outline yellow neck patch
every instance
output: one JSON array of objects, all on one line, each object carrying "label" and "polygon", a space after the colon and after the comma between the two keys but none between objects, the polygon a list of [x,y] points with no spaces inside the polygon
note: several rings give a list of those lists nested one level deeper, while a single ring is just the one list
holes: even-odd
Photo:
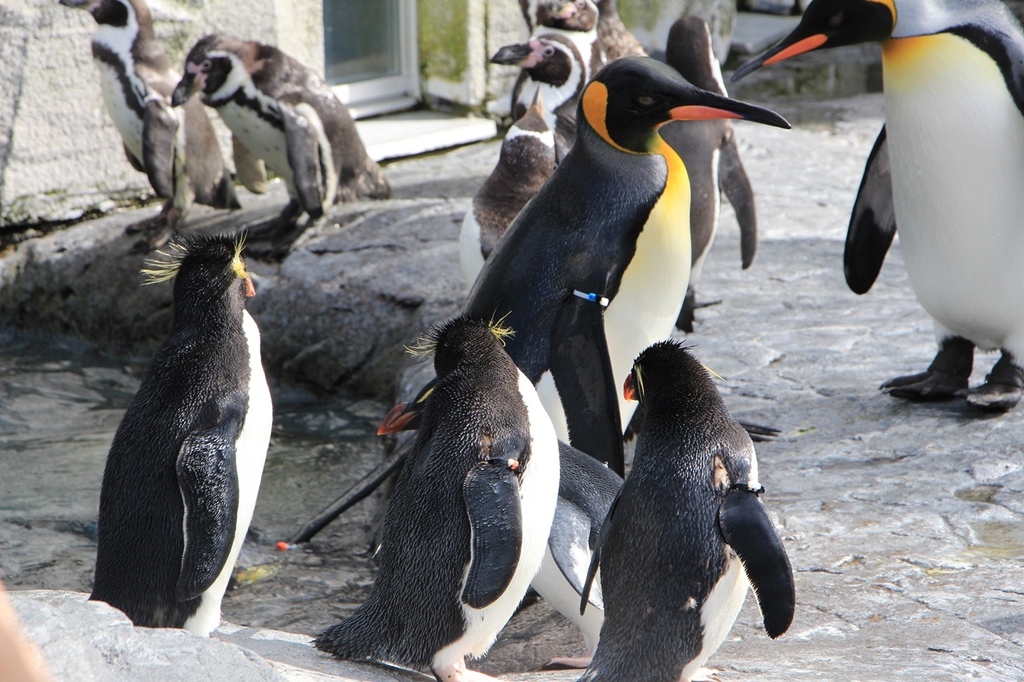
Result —
[{"label": "yellow neck patch", "polygon": [[989,55],[961,37],[947,33],[886,40],[882,45],[884,88],[890,93],[916,90],[935,78],[943,78],[951,71],[974,69],[979,75],[993,73],[999,78],[998,67]]},{"label": "yellow neck patch", "polygon": [[608,95],[607,87],[603,83],[595,81],[586,87],[583,96],[583,113],[591,127],[609,144],[618,150],[629,153],[634,153],[616,143],[609,135],[606,122]]}]

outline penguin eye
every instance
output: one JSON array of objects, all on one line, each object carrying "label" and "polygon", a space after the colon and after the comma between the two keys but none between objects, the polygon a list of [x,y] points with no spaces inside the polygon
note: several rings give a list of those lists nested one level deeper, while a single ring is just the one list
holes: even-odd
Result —
[{"label": "penguin eye", "polygon": [[555,52],[555,48],[551,46],[546,46],[543,51],[542,53],[544,57],[551,57]]},{"label": "penguin eye", "polygon": [[844,17],[844,12],[839,12],[833,15],[829,21],[829,26],[832,28],[837,28],[843,23]]},{"label": "penguin eye", "polygon": [[212,67],[212,63],[210,59],[205,59],[200,66],[201,72],[208,73]]},{"label": "penguin eye", "polygon": [[637,97],[637,103],[643,107],[649,107],[653,106],[655,102],[654,98],[648,95],[641,95]]},{"label": "penguin eye", "polygon": [[580,9],[584,9],[586,6],[586,0],[577,0],[576,4]]}]

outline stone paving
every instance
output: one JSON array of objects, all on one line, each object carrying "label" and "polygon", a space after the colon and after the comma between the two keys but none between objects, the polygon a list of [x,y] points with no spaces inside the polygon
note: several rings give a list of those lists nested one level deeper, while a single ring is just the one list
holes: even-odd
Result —
[{"label": "stone paving", "polygon": [[[1024,680],[1024,409],[989,419],[968,411],[964,403],[908,404],[878,393],[877,385],[894,376],[923,370],[935,352],[930,320],[912,297],[896,243],[872,292],[858,298],[845,287],[841,265],[846,223],[866,155],[881,123],[881,98],[866,96],[807,108],[778,107],[800,125],[790,132],[747,124],[737,126],[743,157],[758,199],[761,239],[756,263],[747,271],[740,271],[737,229],[728,209],[698,292],[699,301],[722,301],[698,310],[696,332],[689,338],[701,360],[722,377],[719,388],[736,417],[782,429],[778,440],[757,445],[766,505],[778,524],[796,573],[797,615],[790,632],[773,642],[761,631],[756,606],[750,596],[728,640],[709,662],[721,680]],[[369,557],[346,557],[368,572],[356,579],[319,587],[317,595],[299,595],[293,586],[281,592],[290,566],[302,563],[300,555],[280,559],[278,574],[234,592],[225,604],[225,617],[233,622],[311,634],[354,606],[368,584]],[[552,656],[579,652],[579,636],[541,602],[522,611],[502,634],[489,656],[473,666],[509,680],[574,680],[577,673],[524,674]],[[448,201],[452,213],[464,205],[497,153],[495,142],[389,166],[401,200]],[[438,252],[437,271],[455,268],[454,223],[443,236],[453,243]],[[289,529],[258,504],[255,524],[265,520],[269,535]],[[974,383],[978,383],[996,356],[978,355]],[[337,559],[327,554],[303,569],[308,577]],[[0,557],[3,575],[24,575],[24,568]],[[305,245],[330,236],[330,226],[310,235]],[[259,605],[277,598],[282,601],[270,616]],[[47,584],[55,588],[88,590],[87,584]],[[39,586],[19,580],[15,590]]]}]

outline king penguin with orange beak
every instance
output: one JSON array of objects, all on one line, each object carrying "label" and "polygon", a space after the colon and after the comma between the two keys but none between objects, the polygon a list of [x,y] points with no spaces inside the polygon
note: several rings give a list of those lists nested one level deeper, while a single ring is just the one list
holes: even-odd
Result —
[{"label": "king penguin with orange beak", "polygon": [[[860,295],[872,287],[897,228],[910,283],[918,300],[933,319],[939,351],[926,372],[893,378],[880,387],[893,396],[911,400],[938,400],[964,396],[969,404],[988,411],[1005,411],[1016,405],[1024,393],[1024,233],[1019,226],[1024,210],[1024,74],[1024,31],[1002,2],[994,0],[814,0],[796,29],[777,45],[736,71],[734,80],[757,69],[817,49],[870,41],[881,42],[885,98],[886,123],[869,157],[850,222],[845,253],[845,274],[850,288]],[[1002,352],[982,385],[968,389],[975,348]]]},{"label": "king penguin with orange beak", "polygon": [[705,91],[688,83],[674,69],[647,57],[628,57],[608,64],[596,74],[579,98],[577,142],[535,197],[524,207],[481,271],[465,305],[465,313],[478,319],[501,319],[518,333],[507,341],[506,351],[536,387],[560,437],[623,473],[622,429],[635,407],[619,397],[614,377],[628,373],[637,354],[650,344],[670,337],[687,288],[691,258],[689,221],[690,183],[685,164],[657,132],[668,121],[719,118],[744,119],[786,128],[790,125],[776,113]]}]

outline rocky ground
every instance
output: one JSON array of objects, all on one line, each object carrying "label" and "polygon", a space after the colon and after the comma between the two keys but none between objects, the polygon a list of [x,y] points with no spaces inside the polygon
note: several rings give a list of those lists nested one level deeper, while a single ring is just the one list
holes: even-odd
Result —
[{"label": "rocky ground", "polygon": [[[925,368],[934,352],[930,321],[912,297],[896,243],[872,292],[857,298],[844,285],[841,262],[846,223],[866,155],[881,123],[881,99],[866,96],[808,108],[782,108],[798,125],[792,132],[739,123],[742,154],[757,195],[762,239],[754,267],[740,271],[737,231],[729,210],[697,293],[702,302],[721,301],[699,310],[694,352],[722,378],[720,389],[736,417],[781,428],[780,438],[758,446],[766,504],[777,522],[796,572],[798,606],[795,622],[786,636],[772,642],[758,626],[757,605],[749,598],[727,642],[710,661],[722,680],[1024,680],[1024,430],[1020,410],[992,418],[976,415],[959,402],[928,405],[903,403],[878,393],[880,382]],[[388,166],[396,201],[340,208],[328,224],[311,231],[281,264],[256,264],[258,295],[254,302],[282,406],[254,524],[260,541],[247,545],[239,587],[224,600],[226,621],[311,635],[353,610],[367,592],[373,569],[367,549],[376,512],[374,502],[362,504],[307,545],[279,555],[271,548],[382,457],[383,447],[364,435],[387,406],[389,381],[401,361],[400,346],[426,324],[454,311],[462,294],[457,267],[456,221],[497,156],[494,142]],[[124,347],[140,358],[165,321],[166,295],[139,291],[131,277],[138,265],[119,231],[138,214],[115,216],[23,244],[0,261],[0,311],[23,327],[82,334],[105,345],[104,361],[87,354],[78,371],[47,360],[65,388],[39,396],[4,373],[0,469],[0,574],[13,591],[35,588],[88,590],[94,541],[89,539],[103,454],[138,375],[110,359],[109,348]],[[524,674],[553,656],[581,651],[580,638],[541,601],[517,614],[479,668],[507,679],[575,680],[573,673]],[[24,420],[56,405],[68,415],[53,438],[34,439]],[[236,224],[272,213],[281,193],[253,202],[227,222]],[[95,389],[93,398],[60,401],[75,381]],[[124,269],[112,292],[99,271],[115,267]],[[979,354],[974,382],[978,383],[996,358]],[[196,214],[208,227],[220,217]]]}]

